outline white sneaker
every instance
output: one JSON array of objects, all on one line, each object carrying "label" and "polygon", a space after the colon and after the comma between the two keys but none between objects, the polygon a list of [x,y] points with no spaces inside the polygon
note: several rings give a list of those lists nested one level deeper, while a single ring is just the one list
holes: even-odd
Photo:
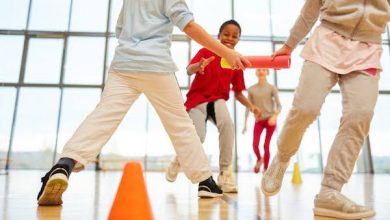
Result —
[{"label": "white sneaker", "polygon": [[314,208],[313,210],[315,215],[322,216],[337,218],[342,219],[356,219],[369,218],[375,216],[375,212],[373,210],[366,206],[359,205],[350,200],[339,192],[335,190],[327,190],[329,191],[322,192],[315,197],[314,204]]},{"label": "white sneaker", "polygon": [[166,174],[165,176],[167,181],[172,182],[174,182],[176,180],[178,173],[180,170],[180,166],[179,161],[175,158],[170,164],[167,170],[166,169]]},{"label": "white sneaker", "polygon": [[276,194],[280,191],[281,185],[283,181],[284,174],[289,164],[289,162],[280,162],[278,158],[278,156],[275,156],[267,170],[264,174],[262,180],[261,188],[263,193],[268,196],[272,196]]},{"label": "white sneaker", "polygon": [[237,186],[236,186],[233,178],[232,175],[230,175],[225,171],[222,172],[221,171],[218,177],[218,185],[220,186],[224,193],[237,193],[238,191]]}]

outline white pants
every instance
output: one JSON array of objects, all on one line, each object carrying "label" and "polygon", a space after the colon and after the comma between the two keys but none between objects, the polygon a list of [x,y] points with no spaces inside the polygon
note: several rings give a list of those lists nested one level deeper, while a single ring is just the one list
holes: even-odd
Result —
[{"label": "white pants", "polygon": [[74,169],[76,171],[80,171],[89,163],[95,161],[98,154],[116,129],[135,100],[143,93],[154,107],[160,118],[166,131],[167,132],[174,147],[182,168],[187,177],[194,183],[202,181],[206,179],[212,175],[207,157],[204,152],[200,141],[192,121],[185,110],[182,97],[174,74],[134,73],[126,73],[110,72],[100,101],[93,112],[89,114],[66,144],[60,157],[66,157],[74,159],[77,162]]}]

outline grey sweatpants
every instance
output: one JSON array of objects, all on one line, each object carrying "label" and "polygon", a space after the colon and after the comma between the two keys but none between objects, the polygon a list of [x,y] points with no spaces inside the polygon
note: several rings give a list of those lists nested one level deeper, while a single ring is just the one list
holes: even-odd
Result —
[{"label": "grey sweatpants", "polygon": [[281,161],[286,161],[297,152],[304,133],[307,128],[317,117],[324,102],[326,97],[337,82],[339,84],[342,97],[342,115],[338,132],[331,147],[324,173],[322,184],[323,185],[340,191],[343,185],[347,182],[351,175],[356,161],[364,141],[368,134],[374,108],[377,100],[379,75],[374,76],[370,76],[361,71],[356,71],[343,75],[332,72],[315,63],[309,61],[305,61],[300,78],[299,83],[296,89],[292,107],[289,112],[278,139],[278,156]]},{"label": "grey sweatpants", "polygon": [[[233,149],[234,143],[234,125],[229,113],[226,103],[225,99],[219,99],[214,102],[214,108],[211,107],[209,103],[203,103],[196,106],[189,111],[189,115],[193,122],[195,126],[196,130],[201,142],[203,143],[205,139],[206,133],[206,124],[208,120],[216,125],[219,133],[219,147],[220,151],[219,160],[219,165],[220,171],[227,171],[232,162]],[[209,104],[209,110],[207,109]],[[177,158],[174,159],[177,160]]]}]

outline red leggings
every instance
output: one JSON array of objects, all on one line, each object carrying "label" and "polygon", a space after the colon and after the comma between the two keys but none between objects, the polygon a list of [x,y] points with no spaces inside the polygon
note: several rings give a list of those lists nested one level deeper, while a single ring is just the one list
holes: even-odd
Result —
[{"label": "red leggings", "polygon": [[267,170],[269,162],[270,156],[270,154],[269,147],[272,136],[276,127],[276,125],[269,125],[268,123],[268,119],[264,120],[261,120],[256,122],[254,126],[253,139],[253,149],[258,161],[260,161],[261,157],[259,147],[259,143],[261,134],[264,128],[266,129],[266,133],[264,145],[264,157],[263,164],[264,170]]}]

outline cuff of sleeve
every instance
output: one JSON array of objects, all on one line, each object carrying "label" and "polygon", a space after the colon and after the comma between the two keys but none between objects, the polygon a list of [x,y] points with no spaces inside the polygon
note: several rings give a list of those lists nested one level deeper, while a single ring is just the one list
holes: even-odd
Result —
[{"label": "cuff of sleeve", "polygon": [[193,13],[188,13],[188,14],[178,21],[176,25],[177,25],[178,29],[179,28],[182,32],[186,26],[192,21],[194,20],[194,18],[192,14]]}]

